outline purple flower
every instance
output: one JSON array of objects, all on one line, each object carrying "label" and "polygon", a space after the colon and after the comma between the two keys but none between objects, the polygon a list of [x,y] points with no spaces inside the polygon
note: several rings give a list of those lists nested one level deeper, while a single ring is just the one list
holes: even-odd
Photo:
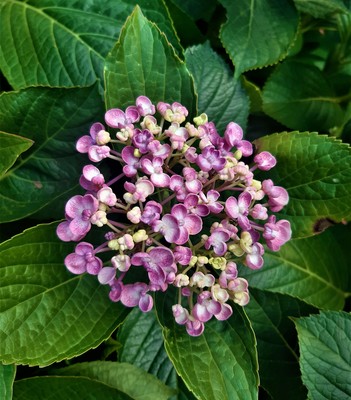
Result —
[{"label": "purple flower", "polygon": [[223,157],[221,157],[220,151],[215,149],[216,148],[212,146],[208,146],[203,149],[201,154],[196,158],[196,162],[199,167],[200,167],[202,171],[208,172],[213,169],[217,172],[223,169],[226,163],[226,159]]},{"label": "purple flower", "polygon": [[100,170],[96,167],[92,165],[87,165],[83,167],[83,172],[79,182],[82,187],[87,190],[96,192],[100,189],[101,189],[105,182],[104,177],[100,172]]},{"label": "purple flower", "polygon": [[264,249],[262,245],[262,244],[256,242],[256,243],[252,244],[250,251],[251,252],[247,254],[245,258],[245,262],[248,267],[255,270],[256,269],[260,269],[263,265],[264,261],[262,256],[264,253]]},{"label": "purple flower", "polygon": [[217,201],[220,196],[219,192],[215,190],[209,190],[206,195],[202,192],[199,193],[200,198],[202,202],[202,203],[206,205],[210,211],[210,212],[215,214],[220,213],[223,209],[225,207],[218,202]]},{"label": "purple flower", "polygon": [[188,192],[198,194],[202,189],[202,184],[198,177],[196,170],[190,167],[185,167],[182,172],[185,179],[185,184],[184,182],[185,187]]},{"label": "purple flower", "polygon": [[189,320],[189,314],[188,310],[183,307],[179,304],[176,304],[172,306],[172,312],[176,322],[181,325],[182,325],[186,324]]},{"label": "purple flower", "polygon": [[136,100],[136,106],[138,111],[141,116],[152,115],[156,113],[155,106],[154,106],[149,98],[145,96],[139,96]]},{"label": "purple flower", "polygon": [[204,246],[207,250],[212,246],[214,251],[218,256],[222,256],[226,253],[227,249],[227,244],[225,243],[229,240],[230,236],[227,230],[220,228],[218,228],[213,231],[212,232],[210,236],[205,242]]},{"label": "purple flower", "polygon": [[90,243],[84,242],[80,242],[75,248],[75,252],[70,254],[65,258],[64,262],[66,266],[69,271],[75,274],[81,274],[85,272],[90,273],[88,274],[97,275],[100,271],[103,265],[102,260],[95,256],[94,251],[94,247]]},{"label": "purple flower", "polygon": [[[80,238],[84,237],[91,227],[91,218],[98,209],[99,201],[93,196],[89,194],[83,195],[85,196],[77,195],[72,197],[67,203],[65,209],[67,221],[60,224],[57,229],[57,233],[60,239],[64,241],[77,240],[76,238]],[[64,232],[66,228],[68,232]]]},{"label": "purple flower", "polygon": [[153,306],[153,300],[151,296],[146,292],[149,290],[148,286],[144,283],[137,282],[132,284],[127,284],[123,286],[120,298],[121,303],[128,307],[132,307],[139,306],[142,312],[147,312],[151,310]]},{"label": "purple flower", "polygon": [[172,103],[172,105],[163,102],[159,102],[157,105],[157,109],[162,116],[166,121],[180,123],[184,122],[185,119],[188,114],[188,110],[183,106],[180,103],[176,102]]},{"label": "purple flower", "polygon": [[194,235],[199,233],[202,229],[202,219],[197,215],[189,214],[185,206],[181,204],[177,204],[172,207],[171,216],[176,219],[179,230],[179,237],[173,242],[179,245],[181,245],[187,242],[189,238],[189,235]]},{"label": "purple flower", "polygon": [[209,208],[205,205],[200,203],[200,198],[198,195],[190,193],[187,197],[186,197],[183,204],[187,208],[189,212],[200,216],[201,217],[207,216],[210,212]]},{"label": "purple flower", "polygon": [[270,153],[266,151],[264,151],[254,156],[254,161],[257,165],[257,166],[260,170],[267,171],[273,168],[276,164],[276,160],[274,156]]},{"label": "purple flower", "polygon": [[180,128],[179,123],[172,123],[170,127],[165,132],[165,133],[170,139],[172,146],[173,149],[178,150],[182,150],[184,144],[190,135],[185,127],[181,127]]},{"label": "purple flower", "polygon": [[243,136],[243,132],[241,127],[237,124],[233,122],[230,122],[227,126],[224,134],[224,138],[227,144],[232,147],[235,147],[242,152],[243,156],[247,157],[248,156],[252,155],[253,151],[252,145],[249,141],[243,140],[242,141]]},{"label": "purple flower", "polygon": [[141,131],[141,130],[137,129],[134,134],[132,140],[134,146],[138,149],[139,149],[140,153],[145,154],[149,152],[148,146],[154,139],[154,138],[150,131],[149,131],[145,129]]},{"label": "purple flower", "polygon": [[269,198],[268,203],[270,207],[270,209],[274,212],[278,212],[287,204],[289,200],[289,196],[287,191],[283,188],[279,186],[274,186],[273,181],[269,179],[268,180],[264,180],[262,183],[262,187],[265,193],[267,194]]},{"label": "purple flower", "polygon": [[192,256],[192,252],[190,248],[188,247],[180,246],[176,246],[173,251],[175,259],[176,262],[184,266],[190,265],[189,264]]},{"label": "purple flower", "polygon": [[220,313],[222,310],[220,303],[212,298],[212,293],[208,291],[204,291],[197,296],[197,302],[192,310],[192,314],[194,318],[202,322],[206,322],[211,319],[213,315]]},{"label": "purple flower", "polygon": [[174,257],[172,251],[165,247],[157,247],[152,249],[147,253],[143,252],[139,252],[133,255],[131,261],[133,265],[139,266],[143,266],[148,273],[149,278],[151,283],[156,286],[163,290],[167,288],[168,283],[170,283],[175,277],[176,268],[174,262]]},{"label": "purple flower", "polygon": [[105,114],[105,121],[108,126],[115,128],[122,129],[132,125],[135,122],[139,121],[140,116],[137,106],[128,106],[125,112],[119,109],[112,109],[108,110]]},{"label": "purple flower", "polygon": [[163,161],[161,158],[157,157],[152,160],[145,158],[141,161],[141,165],[143,170],[146,174],[150,175],[151,182],[156,186],[154,187],[168,187],[170,183],[170,177],[165,173],[163,171],[162,164],[163,166]]},{"label": "purple flower", "polygon": [[194,320],[193,318],[192,320],[188,319],[190,320],[186,322],[186,330],[189,335],[195,337],[199,336],[203,333],[204,329],[204,323],[198,320]]},{"label": "purple flower", "polygon": [[250,222],[247,217],[249,213],[249,208],[251,204],[252,198],[251,194],[248,192],[244,192],[239,195],[238,199],[232,196],[227,199],[225,205],[225,210],[228,216],[229,216],[233,219],[237,219],[239,224],[242,229],[247,230],[251,228]]},{"label": "purple flower", "polygon": [[97,145],[91,145],[88,151],[88,156],[91,161],[95,162],[99,162],[105,158],[109,157],[110,153],[110,147],[105,145],[101,146]]},{"label": "purple flower", "polygon": [[91,126],[90,131],[90,135],[85,135],[78,139],[76,146],[77,151],[81,153],[88,153],[90,147],[97,144],[96,138],[98,133],[102,130],[105,130],[105,126],[100,123],[95,123]]},{"label": "purple flower", "polygon": [[279,220],[277,223],[275,215],[271,215],[268,220],[268,221],[264,226],[264,231],[263,236],[265,239],[268,247],[273,251],[279,251],[280,247],[288,241],[291,237],[292,232],[291,231],[291,227],[289,221],[285,220]]},{"label": "purple flower", "polygon": [[137,173],[138,168],[140,168],[141,164],[141,159],[138,157],[134,156],[135,148],[132,146],[127,146],[122,149],[121,155],[123,160],[127,165],[123,166],[123,170],[124,174],[128,177],[132,177],[136,175]]},{"label": "purple flower", "polygon": [[156,221],[160,219],[160,216],[162,212],[162,205],[154,201],[150,201],[146,203],[140,219],[140,220],[146,224],[150,225],[154,223]]}]

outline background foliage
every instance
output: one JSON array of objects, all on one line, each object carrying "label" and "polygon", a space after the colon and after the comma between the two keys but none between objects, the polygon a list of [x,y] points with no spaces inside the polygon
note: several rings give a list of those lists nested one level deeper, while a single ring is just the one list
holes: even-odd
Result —
[{"label": "background foliage", "polygon": [[[0,275],[0,398],[5,399],[75,398],[138,399],[282,399],[348,399],[351,395],[350,373],[351,357],[350,275],[351,209],[351,0],[264,0],[260,1],[230,0],[139,0],[0,0],[0,220],[1,224]],[[212,321],[201,338],[188,337],[170,318],[171,295],[158,297],[156,310],[146,314],[110,302],[105,289],[92,277],[72,276],[63,265],[63,257],[72,250],[73,244],[58,241],[55,230],[68,198],[79,192],[78,180],[86,158],[75,151],[75,142],[96,121],[102,121],[106,108],[129,106],[143,93],[154,101],[180,101],[188,108],[192,117],[204,111],[222,132],[229,121],[237,121],[259,150],[271,151],[279,162],[272,173],[262,173],[262,180],[269,177],[289,191],[290,203],[279,215],[292,223],[293,239],[277,253],[266,252],[264,269],[256,271],[241,269],[251,286],[251,301],[244,309],[238,308],[227,322]]]}]

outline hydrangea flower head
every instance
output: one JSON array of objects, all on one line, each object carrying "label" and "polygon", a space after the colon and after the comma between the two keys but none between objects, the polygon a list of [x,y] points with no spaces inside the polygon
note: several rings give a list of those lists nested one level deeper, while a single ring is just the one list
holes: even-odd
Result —
[{"label": "hydrangea flower head", "polygon": [[[291,237],[290,223],[286,220],[277,220],[274,213],[279,211],[288,203],[289,197],[286,189],[275,185],[271,179],[257,180],[254,175],[255,170],[268,171],[276,166],[277,160],[267,150],[254,155],[252,143],[243,139],[243,130],[236,122],[229,122],[222,136],[204,113],[193,120],[194,124],[186,120],[189,111],[182,104],[161,102],[155,105],[147,96],[139,96],[134,103],[124,110],[114,108],[105,113],[105,126],[100,121],[93,124],[89,133],[77,141],[78,152],[87,154],[90,161],[103,163],[106,158],[116,163],[116,168],[111,168],[112,176],[104,176],[98,167],[89,163],[83,169],[79,184],[87,193],[74,196],[67,202],[65,210],[66,220],[58,225],[57,234],[62,241],[79,241],[74,252],[65,258],[66,267],[71,273],[96,275],[99,283],[108,287],[111,301],[120,302],[127,307],[138,307],[144,312],[150,311],[154,303],[152,293],[158,291],[164,292],[172,288],[178,291],[178,300],[169,311],[192,337],[203,334],[206,322],[214,318],[221,322],[231,317],[234,303],[244,307],[250,300],[247,280],[239,276],[242,268],[258,269],[263,267],[265,247],[277,252]],[[103,230],[103,240],[95,245],[82,240],[92,228]],[[247,165],[241,157],[250,157],[254,160]]]}]

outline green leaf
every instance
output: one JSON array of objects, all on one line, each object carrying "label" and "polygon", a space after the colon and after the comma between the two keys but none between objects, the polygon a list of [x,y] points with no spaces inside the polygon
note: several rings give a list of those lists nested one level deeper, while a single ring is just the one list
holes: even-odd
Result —
[{"label": "green leaf", "polygon": [[119,361],[130,363],[154,375],[169,386],[173,387],[177,387],[177,380],[176,373],[168,357],[164,348],[164,343],[161,328],[157,320],[154,312],[144,313],[138,309],[134,309],[128,316],[118,333],[118,341],[122,343],[122,348],[119,352]]},{"label": "green leaf", "polygon": [[291,295],[319,308],[333,309],[337,310],[343,308],[347,294],[350,276],[349,265],[349,245],[351,238],[350,231],[345,226],[336,226],[316,236],[302,239],[291,240],[282,247],[277,254],[267,250],[264,256],[265,264],[262,269],[254,271],[247,268],[241,271],[241,275],[249,281],[250,286],[265,290]]},{"label": "green leaf", "polygon": [[307,130],[313,130],[326,132],[330,129],[341,124],[343,120],[343,112],[338,102],[340,102],[333,89],[321,71],[315,66],[288,60],[278,66],[267,81],[263,90],[263,108],[264,112],[281,123],[292,129]]},{"label": "green leaf", "polygon": [[294,0],[295,6],[300,12],[309,14],[316,18],[324,18],[333,13],[347,12],[347,9],[343,1],[344,0],[307,0],[309,1],[303,0]]},{"label": "green leaf", "polygon": [[249,1],[245,0],[220,0],[220,3],[227,9],[227,21],[222,27],[220,33],[220,37],[224,47],[229,55],[235,66],[235,76],[237,77],[245,71],[270,65],[276,63],[286,57],[289,48],[293,43],[297,34],[298,22],[298,15],[296,9],[290,1],[284,0],[253,0]]},{"label": "green leaf", "polygon": [[16,366],[14,365],[4,365],[0,363],[0,398],[3,400],[12,400],[13,396],[13,383],[15,378],[16,372]]},{"label": "green leaf", "polygon": [[223,132],[229,122],[235,121],[245,129],[246,128],[249,111],[249,99],[240,81],[235,79],[229,68],[218,54],[213,51],[208,43],[188,48],[185,54],[186,63],[195,80],[195,87],[198,94],[198,108],[200,113],[206,113],[211,121],[214,121],[219,132]]},{"label": "green leaf", "polygon": [[296,334],[294,325],[289,317],[297,317],[304,316],[317,311],[316,309],[294,298],[251,288],[250,291],[250,301],[245,309],[254,330],[257,341],[260,376],[261,385],[271,394],[273,398],[279,399],[284,392],[284,399],[289,400],[306,399],[307,392],[302,383],[299,365],[298,355],[295,350]]},{"label": "green leaf", "polygon": [[89,133],[89,128],[92,123],[103,119],[103,104],[98,93],[98,88],[95,84],[93,87],[64,89],[52,88],[29,88],[22,91],[5,93],[0,96],[0,130],[23,136],[34,141],[34,144],[3,177],[0,184],[0,222],[7,222],[23,218],[36,212],[46,206],[50,206],[49,218],[62,218],[64,205],[68,198],[77,192],[79,185],[79,179],[83,165],[87,163],[87,157],[79,154],[75,148],[75,143],[80,136]]},{"label": "green leaf", "polygon": [[8,134],[0,131],[0,179],[15,162],[20,155],[27,150],[33,145],[33,141],[29,139],[16,135]]},{"label": "green leaf", "polygon": [[94,400],[98,399],[111,400],[133,400],[131,397],[111,387],[100,382],[81,377],[36,377],[17,381],[14,383],[14,395],[13,400],[61,400],[65,399],[74,400]]},{"label": "green leaf", "polygon": [[68,272],[63,264],[64,257],[73,251],[72,244],[61,242],[56,235],[56,223],[38,226],[27,230],[0,245],[0,278],[2,285],[0,292],[0,327],[0,359],[5,363],[29,364],[42,366],[81,354],[89,349],[94,348],[110,336],[113,331],[123,320],[129,311],[120,304],[113,303],[108,299],[108,288],[100,285],[95,276],[81,275],[77,276]]},{"label": "green leaf", "polygon": [[167,297],[161,294],[156,296],[156,311],[162,325],[166,350],[177,371],[187,386],[197,398],[206,400],[241,399],[249,400],[257,398],[257,388],[258,384],[256,342],[249,320],[241,307],[233,305],[233,315],[226,321],[211,320],[205,324],[205,331],[201,336],[193,337],[187,334],[184,327],[176,324],[172,315],[171,305],[178,301],[171,299],[172,295],[167,292]]},{"label": "green leaf", "polygon": [[310,399],[331,399],[346,400],[351,397],[351,384],[350,380],[351,372],[351,341],[350,337],[351,327],[351,314],[344,312],[333,312],[329,311],[308,317],[294,320],[298,334],[300,350],[300,358],[302,377],[304,383],[308,389]]},{"label": "green leaf", "polygon": [[136,400],[153,400],[156,398],[160,400],[167,400],[175,391],[165,385],[159,380],[152,375],[133,365],[128,363],[97,361],[77,364],[61,369],[56,369],[51,372],[56,374],[68,376],[83,376],[105,384],[127,394],[127,395]]},{"label": "green leaf", "polygon": [[137,96],[146,95],[155,103],[159,101],[171,102],[178,101],[188,108],[190,115],[196,114],[195,98],[192,78],[184,63],[176,55],[173,48],[167,41],[165,36],[155,25],[145,18],[138,5],[123,28],[118,42],[106,58],[105,69],[106,104],[108,108],[124,108],[134,103]]},{"label": "green leaf", "polygon": [[[134,8],[135,0],[92,0],[88,1],[54,0],[34,0],[24,1],[2,0],[0,7],[0,36],[7,45],[0,48],[0,67],[9,82],[16,90],[34,85],[65,86],[88,85],[93,84],[97,78],[103,80],[103,71],[104,59],[113,46],[119,34],[124,21]],[[151,3],[147,0],[139,0],[139,4],[150,19],[159,24],[160,28],[165,32],[173,45],[181,52],[180,46],[164,3],[160,0]]]},{"label": "green leaf", "polygon": [[[276,157],[278,162],[276,167],[269,171],[269,176],[275,184],[284,187],[288,191],[290,199],[288,205],[278,214],[278,218],[288,219],[292,225],[293,237],[297,238],[309,236],[319,232],[324,222],[340,222],[351,219],[351,204],[350,200],[351,192],[351,152],[349,146],[336,139],[314,133],[287,132],[263,137],[254,142],[259,152],[265,150],[270,152]],[[260,179],[267,179],[267,174],[259,174]]]}]

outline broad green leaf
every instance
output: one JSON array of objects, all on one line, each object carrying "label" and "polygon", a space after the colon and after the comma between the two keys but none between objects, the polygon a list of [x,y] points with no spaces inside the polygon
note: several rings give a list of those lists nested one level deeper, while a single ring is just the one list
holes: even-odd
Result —
[{"label": "broad green leaf", "polygon": [[99,284],[96,277],[85,275],[74,275],[68,272],[63,263],[63,258],[73,250],[72,244],[61,242],[56,236],[56,223],[38,226],[27,230],[0,245],[0,279],[1,283],[0,296],[0,359],[5,363],[11,363],[35,365],[45,365],[81,354],[89,349],[94,348],[110,336],[113,331],[123,320],[128,312],[126,308],[109,300],[107,288]]},{"label": "broad green leaf", "polygon": [[166,350],[177,371],[187,386],[197,398],[206,400],[241,399],[249,400],[257,398],[257,388],[258,384],[256,342],[249,320],[241,307],[233,305],[233,315],[226,321],[211,320],[205,324],[205,331],[201,336],[192,337],[186,333],[184,326],[175,324],[171,309],[171,304],[175,304],[177,300],[171,301],[171,296],[168,292],[167,297],[160,295],[156,296],[157,315],[162,324]]},{"label": "broad green leaf", "polygon": [[[0,49],[0,67],[10,84],[16,89],[20,89],[34,85],[65,86],[88,85],[93,84],[98,77],[102,82],[104,59],[113,46],[120,32],[122,25],[135,6],[135,0],[92,0],[88,1],[54,0],[31,0],[25,1],[3,0],[0,5],[0,35],[4,44]],[[139,0],[139,4],[148,17],[159,25],[174,46],[180,51],[180,47],[165,5],[161,0],[153,1],[152,5],[148,0]]]},{"label": "broad green leaf", "polygon": [[98,399],[111,400],[133,400],[131,397],[107,385],[97,381],[82,377],[36,377],[17,381],[14,383],[14,395],[13,400],[61,400],[65,399],[74,400],[94,400]]},{"label": "broad green leaf", "polygon": [[279,399],[284,392],[284,400],[305,400],[307,393],[306,389],[302,383],[299,365],[298,355],[295,349],[296,341],[296,334],[294,325],[290,318],[304,316],[317,311],[316,309],[296,299],[289,296],[257,290],[252,288],[250,291],[250,302],[245,306],[245,310],[251,322],[257,341],[260,378],[261,384],[274,399]]},{"label": "broad green leaf", "polygon": [[321,312],[320,314],[294,320],[297,329],[300,349],[300,361],[303,381],[308,389],[309,395],[309,399],[331,399],[346,400],[351,397],[351,340],[350,336],[351,328],[351,314],[344,312]]},{"label": "broad green leaf", "polygon": [[289,48],[294,42],[298,26],[298,14],[295,8],[291,2],[287,0],[238,0],[234,1],[228,0],[220,0],[220,3],[226,8],[227,14],[227,21],[222,27],[220,33],[220,37],[224,47],[229,55],[235,66],[235,76],[237,77],[245,71],[270,65],[276,63],[286,57]]},{"label": "broad green leaf", "polygon": [[245,129],[247,122],[249,111],[249,99],[240,81],[235,79],[232,72],[219,55],[214,52],[208,43],[188,48],[185,54],[185,56],[187,66],[194,77],[195,86],[198,96],[198,105],[199,113],[206,113],[210,121],[214,121],[219,132],[224,132],[225,128],[230,121],[235,121]]},{"label": "broad green leaf", "polygon": [[27,150],[33,145],[33,141],[29,139],[16,135],[8,134],[0,131],[0,179],[15,162],[20,155]]},{"label": "broad green leaf", "polygon": [[154,375],[171,387],[177,387],[177,379],[175,371],[165,351],[162,330],[155,316],[155,312],[143,313],[138,309],[134,309],[128,316],[118,332],[118,341],[122,344],[122,348],[119,352],[119,361],[130,363]]},{"label": "broad green leaf", "polygon": [[[284,132],[263,137],[255,141],[258,151],[270,151],[277,159],[277,165],[269,172],[269,176],[273,181],[275,185],[282,186],[288,191],[290,199],[288,205],[279,213],[278,218],[288,219],[292,225],[293,237],[297,238],[309,236],[319,232],[324,223],[329,221],[340,222],[351,219],[351,152],[349,146],[336,139],[314,133]],[[267,174],[259,174],[260,179],[268,179]]]},{"label": "broad green leaf", "polygon": [[87,157],[78,153],[75,148],[75,143],[80,136],[88,134],[90,125],[96,121],[103,121],[103,104],[98,93],[98,88],[96,84],[92,87],[64,89],[54,88],[30,88],[17,92],[4,93],[0,97],[0,130],[14,134],[18,134],[34,141],[33,145],[2,178],[0,185],[0,222],[7,222],[23,218],[36,212],[46,206],[50,205],[50,218],[61,218],[65,201],[78,190],[82,166],[90,162]]},{"label": "broad green leaf", "polygon": [[212,14],[217,5],[216,1],[210,0],[171,0],[171,2],[181,9],[182,9],[185,14],[189,15],[192,19],[197,20],[201,19],[207,21]]},{"label": "broad green leaf", "polygon": [[12,400],[13,396],[13,383],[15,378],[16,372],[16,366],[12,364],[10,365],[4,365],[0,363],[0,398],[3,400]]},{"label": "broad green leaf", "polygon": [[105,83],[106,91],[105,95],[107,108],[124,108],[134,103],[137,96],[146,95],[155,103],[159,101],[172,102],[178,101],[188,108],[190,115],[196,113],[195,98],[192,78],[184,63],[178,57],[164,36],[155,24],[146,19],[138,6],[137,6],[123,28],[118,42],[106,58],[105,69]]},{"label": "broad green leaf", "polygon": [[129,363],[97,361],[77,364],[61,369],[56,369],[52,372],[59,375],[72,376],[77,376],[86,377],[105,384],[116,389],[126,394],[135,400],[153,400],[157,398],[159,400],[167,400],[175,391],[168,387],[152,375],[147,373],[143,370]]},{"label": "broad green leaf", "polygon": [[262,269],[254,271],[246,267],[241,273],[249,282],[250,286],[279,293],[291,295],[319,308],[332,309],[338,310],[343,308],[348,289],[348,283],[350,278],[349,263],[349,244],[351,239],[350,230],[343,226],[335,226],[316,236],[302,239],[291,240],[282,247],[278,253],[267,251],[264,256],[265,263]]},{"label": "broad green leaf", "polygon": [[344,0],[307,0],[309,1],[303,0],[294,0],[295,6],[300,12],[309,14],[316,18],[324,18],[331,14],[336,13],[343,12],[347,12],[347,9],[343,1]]},{"label": "broad green leaf", "polygon": [[343,112],[339,104],[340,102],[333,89],[321,71],[315,66],[289,60],[279,65],[266,82],[263,92],[263,109],[265,113],[291,129],[308,130],[313,130],[325,132],[341,124],[343,120]]}]

